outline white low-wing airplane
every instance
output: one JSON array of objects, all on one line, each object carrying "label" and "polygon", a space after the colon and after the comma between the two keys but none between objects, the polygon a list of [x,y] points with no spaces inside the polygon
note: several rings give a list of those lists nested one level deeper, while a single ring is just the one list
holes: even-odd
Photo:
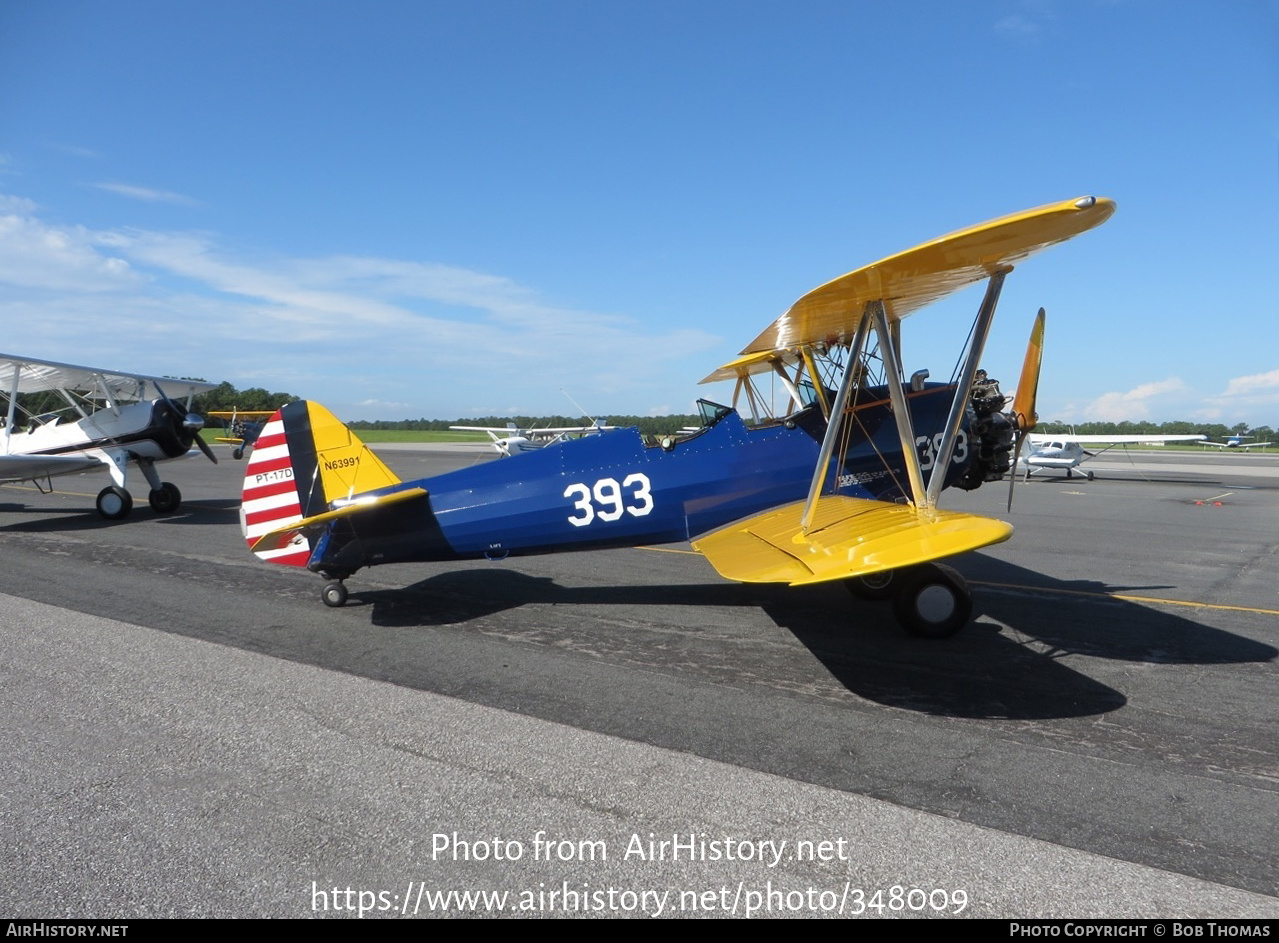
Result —
[{"label": "white low-wing airplane", "polygon": [[[161,481],[154,463],[185,456],[196,446],[216,464],[212,451],[199,435],[205,421],[190,411],[191,396],[216,388],[217,384],[105,370],[0,353],[0,403],[5,407],[0,439],[0,482],[32,480],[43,491],[52,491],[51,477],[104,468],[110,473],[113,483],[97,494],[96,509],[105,519],[122,519],[130,513],[134,501],[125,486],[129,463],[135,462],[150,485],[149,503],[158,514],[174,513],[181,504],[181,493],[175,485]],[[19,402],[19,396],[53,392],[62,402],[55,408],[33,414]],[[186,397],[185,406],[170,397]]]},{"label": "white low-wing airplane", "polygon": [[567,427],[553,427],[522,430],[513,422],[504,427],[489,427],[454,425],[450,426],[450,430],[485,432],[490,436],[494,450],[504,456],[513,456],[541,449],[558,442],[611,430],[615,428],[597,421],[590,425]]},{"label": "white low-wing airplane", "polygon": [[[1067,479],[1073,477],[1072,470],[1085,461],[1112,448],[1133,444],[1162,445],[1169,442],[1199,442],[1207,437],[1199,435],[1031,435],[1028,440],[1029,450],[1018,458],[1018,464],[1026,467],[1025,478],[1043,469],[1065,469]],[[1095,475],[1090,471],[1085,471],[1086,478],[1091,481]],[[1090,451],[1085,446],[1100,447]]]},{"label": "white low-wing airplane", "polygon": [[1210,440],[1202,442],[1203,447],[1215,447],[1219,449],[1245,449],[1271,446],[1272,442],[1245,442],[1245,440],[1253,437],[1249,435],[1231,435],[1223,442],[1217,442]]}]

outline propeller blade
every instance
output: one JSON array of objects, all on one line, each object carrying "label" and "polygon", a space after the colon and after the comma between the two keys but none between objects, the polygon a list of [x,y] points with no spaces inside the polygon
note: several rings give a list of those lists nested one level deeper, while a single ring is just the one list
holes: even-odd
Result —
[{"label": "propeller blade", "polygon": [[1038,417],[1035,411],[1038,384],[1042,362],[1045,317],[1045,310],[1041,307],[1036,317],[1027,350],[1012,409],[1014,419],[1020,431],[1028,432],[1036,426]]},{"label": "propeller blade", "polygon": [[1011,455],[1011,463],[1009,475],[1009,489],[1006,510],[1010,512],[1013,499],[1013,495],[1016,481],[1018,474],[1018,460],[1027,434],[1018,430],[1015,442]]},{"label": "propeller blade", "polygon": [[166,394],[157,382],[152,381],[161,400],[165,402],[172,412],[179,437],[184,434],[190,437],[193,444],[197,446],[210,461],[217,465],[218,461],[211,448],[199,435],[205,424],[204,418],[194,412],[188,412]]},{"label": "propeller blade", "polygon": [[204,441],[198,433],[194,436],[193,440],[196,445],[211,462],[217,464],[218,460],[208,443]]},{"label": "propeller blade", "polygon": [[1041,370],[1046,313],[1042,306],[1036,315],[1012,407],[1012,420],[1017,430],[1010,471],[1010,483],[1006,510],[1011,511],[1014,490],[1017,477],[1017,463],[1028,434],[1036,426],[1038,417],[1035,411],[1038,384]]}]

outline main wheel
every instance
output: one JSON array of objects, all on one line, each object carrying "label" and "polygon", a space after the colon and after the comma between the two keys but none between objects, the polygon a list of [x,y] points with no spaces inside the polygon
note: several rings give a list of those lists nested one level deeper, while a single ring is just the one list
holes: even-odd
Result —
[{"label": "main wheel", "polygon": [[929,639],[939,639],[951,637],[967,624],[972,614],[972,601],[970,589],[961,574],[946,565],[926,564],[912,568],[893,597],[894,612],[899,622],[910,634]]},{"label": "main wheel", "polygon": [[341,581],[333,581],[326,584],[322,590],[322,600],[326,606],[337,608],[344,606],[348,597],[348,593],[344,585]]},{"label": "main wheel", "polygon": [[174,512],[179,508],[182,498],[180,490],[174,485],[164,481],[159,489],[152,489],[149,494],[149,502],[153,510],[159,514],[169,514]]},{"label": "main wheel", "polygon": [[896,570],[887,570],[865,575],[844,580],[844,585],[850,593],[859,598],[867,600],[884,600],[890,598],[901,581],[901,572]]},{"label": "main wheel", "polygon": [[239,460],[243,459],[244,455],[244,449],[241,447],[237,447],[233,450],[232,455],[235,460]]},{"label": "main wheel", "polygon": [[99,514],[104,518],[110,520],[118,520],[123,519],[129,515],[132,509],[133,501],[131,494],[123,488],[114,485],[103,489],[97,496],[96,505]]}]

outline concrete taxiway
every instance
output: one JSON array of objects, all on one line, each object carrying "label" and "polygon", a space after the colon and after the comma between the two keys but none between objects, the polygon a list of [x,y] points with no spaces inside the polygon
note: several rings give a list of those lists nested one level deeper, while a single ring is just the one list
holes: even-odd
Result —
[{"label": "concrete taxiway", "polygon": [[[1279,596],[1274,576],[1279,488],[1264,456],[1187,455],[1154,472],[1096,466],[1098,481],[1031,479],[1004,515],[1005,486],[948,496],[948,506],[1006,516],[1019,528],[1012,541],[956,562],[975,587],[978,617],[958,638],[929,644],[902,636],[886,607],[851,601],[839,586],[806,590],[726,584],[687,546],[364,571],[349,581],[353,603],[340,611],[321,606],[316,576],[257,564],[237,537],[238,463],[181,462],[165,468],[188,497],[181,514],[159,520],[141,504],[130,523],[104,524],[91,514],[99,478],[64,479],[58,495],[0,488],[0,531],[6,570],[0,612],[5,788],[0,804],[10,878],[0,889],[0,910],[15,916],[346,915],[527,907],[529,913],[731,913],[1013,916],[1279,917],[1279,707],[1275,707]],[[488,459],[477,450],[393,450],[384,455],[405,478]],[[439,899],[448,890],[508,896]]]}]

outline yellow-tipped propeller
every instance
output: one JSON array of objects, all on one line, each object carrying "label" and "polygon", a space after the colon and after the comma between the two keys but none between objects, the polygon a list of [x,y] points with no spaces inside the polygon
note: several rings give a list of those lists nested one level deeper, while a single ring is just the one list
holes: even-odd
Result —
[{"label": "yellow-tipped propeller", "polygon": [[1017,475],[1017,464],[1026,436],[1036,426],[1038,417],[1035,411],[1036,397],[1042,362],[1044,328],[1046,316],[1045,310],[1041,307],[1037,314],[1028,345],[1012,408],[1012,419],[1017,428],[1015,444],[1012,456],[1008,502],[1008,509],[1011,510],[1013,490]]}]

